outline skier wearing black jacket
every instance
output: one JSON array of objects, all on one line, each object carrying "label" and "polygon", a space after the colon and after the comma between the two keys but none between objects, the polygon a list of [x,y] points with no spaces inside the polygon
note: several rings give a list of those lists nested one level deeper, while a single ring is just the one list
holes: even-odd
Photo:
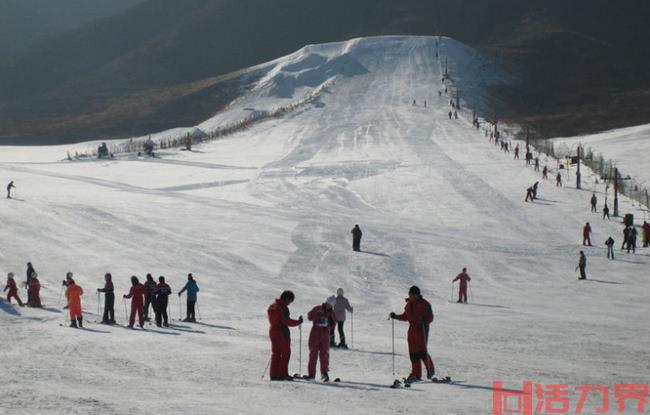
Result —
[{"label": "skier wearing black jacket", "polygon": [[149,314],[149,308],[150,304],[155,314],[156,310],[156,305],[155,292],[157,285],[151,274],[146,274],[146,280],[144,284],[145,290],[145,296],[144,309],[145,321],[150,321]]},{"label": "skier wearing black jacket", "polygon": [[114,313],[114,302],[115,298],[114,291],[114,287],[112,281],[112,277],[110,273],[105,273],[105,284],[104,288],[98,288],[97,291],[105,293],[104,310],[102,321],[101,324],[116,324]]},{"label": "skier wearing black jacket", "polygon": [[154,308],[155,312],[155,318],[156,324],[159,328],[162,325],[168,328],[168,315],[167,311],[168,305],[168,297],[172,292],[170,287],[167,283],[166,285],[164,276],[159,276],[159,282],[154,291],[156,304]]}]

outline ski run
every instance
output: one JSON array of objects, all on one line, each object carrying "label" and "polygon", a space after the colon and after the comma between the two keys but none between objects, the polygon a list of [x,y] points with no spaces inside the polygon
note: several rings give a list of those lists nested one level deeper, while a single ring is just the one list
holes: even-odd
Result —
[{"label": "ski run", "polygon": [[[30,261],[37,272],[42,308],[0,302],[0,329],[2,333],[0,413],[69,414],[257,414],[278,412],[364,414],[492,414],[494,381],[519,391],[527,379],[537,384],[568,384],[572,412],[581,396],[575,388],[587,384],[610,387],[610,412],[615,414],[614,384],[647,384],[650,371],[650,249],[642,246],[643,207],[620,195],[619,214],[633,213],[638,232],[636,254],[621,250],[623,226],[620,218],[602,219],[606,187],[583,165],[583,190],[576,190],[575,167],[559,170],[556,159],[534,152],[549,179],[525,161],[525,142],[514,139],[515,127],[499,126],[501,140],[510,144],[509,153],[490,136],[498,106],[489,93],[515,79],[501,63],[446,37],[377,37],[306,47],[293,54],[251,69],[258,85],[209,121],[193,127],[206,132],[256,111],[267,111],[309,98],[309,104],[189,150],[157,149],[155,158],[120,153],[114,159],[67,161],[65,155],[100,144],[0,148],[0,174],[3,184],[14,181],[10,197],[0,203],[3,242],[0,257],[3,279],[13,271],[18,295],[26,303],[25,264]],[[296,296],[288,305],[291,319],[304,323],[289,328],[291,353],[286,374],[309,375],[310,343],[319,358],[314,380],[270,381],[271,369],[276,377],[285,369],[270,360],[269,318],[285,321],[284,309],[272,307],[286,289]],[[140,330],[139,301],[146,301],[146,273],[153,276],[155,290],[164,275],[169,326],[156,327],[152,310]],[[427,380],[427,355],[417,355],[422,380],[394,390],[390,385],[412,373],[407,338],[427,348],[439,380],[448,375],[452,381],[438,386]],[[333,347],[327,355],[328,334],[338,312],[326,302],[340,287],[349,301],[344,329],[348,349]],[[83,329],[70,329],[66,295],[80,301]],[[109,272],[114,292],[114,317],[104,316],[106,279]],[[410,292],[412,309],[426,326],[400,321]],[[471,280],[465,282],[467,302],[458,303],[461,280],[451,283],[464,269]],[[594,413],[601,403],[597,394],[588,395],[583,413]],[[352,249],[352,229],[357,223],[362,234],[358,251]],[[579,280],[579,251],[586,256],[586,280]],[[62,285],[68,271],[83,295]],[[605,240],[613,237],[616,260],[608,260]],[[322,382],[320,364],[329,355],[328,382]],[[180,292],[191,274],[200,290]],[[537,181],[536,200],[525,202],[526,190]],[[411,287],[416,286],[432,310],[430,326],[427,309]],[[589,221],[591,246],[583,246],[583,229]],[[190,316],[187,301],[195,295],[195,317]],[[284,324],[270,331],[286,340]],[[135,301],[134,329],[126,328]],[[459,108],[451,108],[457,90],[461,91]],[[622,413],[638,413],[632,400]],[[589,202],[594,193],[599,201],[593,213]],[[472,108],[479,114],[479,128],[473,125]],[[607,198],[611,210],[614,192],[610,185]],[[640,171],[644,163],[626,161]],[[555,186],[559,172],[564,186]],[[513,159],[516,145],[522,157]]]}]

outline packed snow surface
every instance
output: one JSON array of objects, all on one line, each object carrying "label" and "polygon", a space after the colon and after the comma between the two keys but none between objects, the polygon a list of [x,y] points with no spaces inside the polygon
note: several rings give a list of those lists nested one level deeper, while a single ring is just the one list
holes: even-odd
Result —
[{"label": "packed snow surface", "polygon": [[[473,129],[468,104],[489,110],[489,89],[509,80],[498,64],[453,40],[419,37],[385,37],[314,46],[263,66],[258,86],[227,110],[240,113],[298,100],[331,79],[315,103],[228,137],[184,151],[165,150],[156,159],[127,157],[115,160],[66,162],[67,146],[0,149],[0,179],[16,181],[15,199],[0,202],[3,241],[0,257],[1,272],[14,271],[22,282],[26,262],[31,260],[40,276],[45,309],[17,308],[0,301],[1,360],[0,373],[0,413],[69,414],[254,414],[283,412],[357,414],[492,414],[492,381],[501,380],[507,388],[520,389],[525,379],[540,384],[569,384],[572,412],[579,399],[576,387],[589,384],[610,386],[610,413],[616,412],[613,388],[616,383],[647,383],[650,366],[649,303],[650,281],[648,248],[638,249],[635,255],[616,250],[617,260],[607,261],[603,241],[612,234],[620,246],[621,224],[589,212],[590,191],[577,191],[569,175],[567,187],[559,188],[490,143],[482,130]],[[284,289],[292,289],[297,297],[290,310],[295,319],[323,301],[340,286],[354,307],[354,348],[331,351],[331,375],[342,383],[269,382],[262,374],[270,356],[266,308]],[[200,323],[179,323],[171,330],[148,327],[146,331],[94,324],[104,272],[112,272],[116,288],[116,315],[119,323],[126,323],[121,295],[129,290],[129,276],[165,275],[174,292],[170,300],[173,319],[179,315],[178,291],[191,271],[199,283]],[[428,346],[438,373],[465,382],[451,385],[417,384],[409,389],[392,390],[387,385],[410,372],[405,323],[395,322],[396,374],[392,375],[390,311],[401,312],[409,286],[418,285],[435,310]],[[60,282],[69,270],[83,288],[87,331],[66,328]],[[447,55],[454,84],[466,92],[459,119],[449,120],[449,95],[440,96],[443,61],[435,56],[437,48],[441,58]],[[452,303],[452,280],[466,266],[472,279],[469,305]],[[299,372],[299,329],[293,328],[290,373]],[[350,230],[357,222],[363,231],[362,253],[352,253]],[[578,281],[575,269],[581,248],[588,255],[587,281]],[[539,201],[524,204],[525,188],[540,180]],[[582,225],[592,222],[594,247],[581,247]],[[227,112],[205,122],[204,129],[238,117]],[[306,372],[308,323],[302,331],[302,373]],[[594,413],[601,399],[592,393],[583,413]],[[628,403],[625,413],[637,413],[634,403]],[[623,198],[622,212],[633,207]],[[350,343],[351,322],[345,324]]]}]

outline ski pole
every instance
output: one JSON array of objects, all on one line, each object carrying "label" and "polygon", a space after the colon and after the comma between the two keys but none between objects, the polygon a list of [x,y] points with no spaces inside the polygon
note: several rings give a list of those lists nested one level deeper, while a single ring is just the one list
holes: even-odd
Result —
[{"label": "ski pole", "polygon": [[272,358],[269,358],[269,359],[263,373],[261,377],[261,380],[263,380],[270,365],[271,361]]},{"label": "ski pole", "polygon": [[394,377],[395,375],[395,350],[394,331],[394,319],[391,319],[392,325],[392,373]]},{"label": "ski pole", "polygon": [[299,373],[298,371],[300,377],[301,376],[302,354],[302,324],[300,324],[299,327]]},{"label": "ski pole", "polygon": [[200,307],[198,302],[198,298],[196,303],[197,311],[199,317],[199,321],[201,321],[202,318],[201,317]]},{"label": "ski pole", "polygon": [[453,296],[454,286],[454,282],[452,282],[451,289],[450,303],[451,302],[453,302]]},{"label": "ski pole", "polygon": [[354,314],[355,313],[351,312],[351,347],[354,348]]},{"label": "ski pole", "polygon": [[124,310],[125,320],[129,321],[127,310],[126,300],[124,297],[123,300]]},{"label": "ski pole", "polygon": [[97,292],[97,312],[96,316],[95,323],[98,323],[98,317],[100,313],[100,294],[101,293]]},{"label": "ski pole", "polygon": [[183,320],[182,319],[182,310],[181,297],[179,294],[178,298],[179,306],[179,321]]}]

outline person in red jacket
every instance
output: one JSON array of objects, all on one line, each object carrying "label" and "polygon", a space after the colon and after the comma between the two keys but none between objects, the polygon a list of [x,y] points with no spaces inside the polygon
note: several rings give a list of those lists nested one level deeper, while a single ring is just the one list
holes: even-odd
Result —
[{"label": "person in red jacket", "polygon": [[272,351],[270,367],[270,377],[271,381],[290,381],[294,379],[288,374],[288,367],[291,351],[291,340],[289,327],[294,327],[302,324],[303,320],[302,315],[296,320],[290,318],[290,314],[288,306],[294,301],[295,297],[292,291],[284,291],[279,298],[274,303],[269,306],[267,312],[270,325],[269,334],[272,346]]},{"label": "person in red jacket", "polygon": [[315,378],[317,361],[320,357],[321,379],[325,382],[329,381],[329,353],[330,347],[329,338],[330,330],[333,330],[336,325],[336,321],[332,305],[327,302],[314,307],[308,314],[308,320],[314,322],[310,334],[308,343],[310,352],[308,367],[308,374],[305,378],[310,380]]},{"label": "person in red jacket", "polygon": [[136,276],[131,277],[132,286],[128,294],[124,295],[123,298],[132,298],[131,305],[131,311],[130,316],[129,323],[128,327],[133,328],[134,326],[136,313],[138,314],[139,322],[139,326],[144,329],[144,307],[145,287],[141,284]]},{"label": "person in red jacket", "polygon": [[68,304],[70,316],[70,327],[83,327],[83,321],[81,301],[81,297],[83,294],[83,289],[74,282],[72,272],[68,272],[66,275],[65,286],[67,287],[65,295],[68,301]]},{"label": "person in red jacket", "polygon": [[458,303],[467,303],[467,288],[468,282],[472,280],[467,273],[467,269],[463,268],[461,273],[456,276],[452,283],[460,280],[459,287],[459,296]]},{"label": "person in red jacket", "polygon": [[14,279],[14,273],[8,273],[6,286],[5,286],[3,291],[8,291],[7,296],[7,300],[10,304],[12,297],[16,299],[20,307],[24,305],[21,299],[19,298],[18,293],[17,286]]},{"label": "person in red jacket", "polygon": [[38,274],[34,271],[31,276],[29,284],[29,288],[31,293],[31,307],[42,307],[40,296],[40,282],[38,279]]},{"label": "person in red jacket", "polygon": [[593,246],[590,239],[590,235],[592,231],[589,222],[587,222],[583,228],[583,245]]},{"label": "person in red jacket", "polygon": [[408,337],[409,354],[412,365],[412,370],[407,379],[407,383],[420,380],[422,375],[420,362],[423,362],[427,371],[427,378],[432,378],[435,374],[435,369],[434,364],[427,350],[429,327],[434,318],[433,312],[430,303],[423,298],[420,293],[420,289],[416,286],[412,286],[409,290],[409,296],[406,300],[406,305],[403,313],[398,315],[393,312],[390,313],[390,318],[409,322]]}]

